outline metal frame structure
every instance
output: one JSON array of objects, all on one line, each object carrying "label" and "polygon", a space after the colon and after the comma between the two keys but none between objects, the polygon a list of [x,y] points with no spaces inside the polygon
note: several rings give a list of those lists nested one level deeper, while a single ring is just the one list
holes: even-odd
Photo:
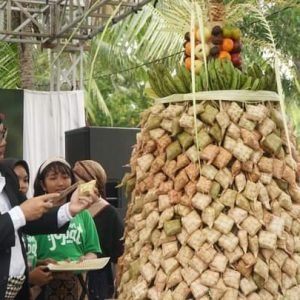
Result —
[{"label": "metal frame structure", "polygon": [[[51,84],[51,89],[59,90],[60,86],[65,83],[69,84],[71,89],[82,88],[83,76],[82,68],[83,52],[85,48],[86,41],[90,40],[103,30],[112,16],[111,24],[115,24],[127,16],[138,11],[152,0],[0,0],[0,41],[30,44],[39,44],[43,48],[51,49],[51,54],[54,64],[52,67]],[[64,75],[60,67],[60,62],[61,56],[66,54],[73,57],[71,65],[68,70],[64,70]]]}]

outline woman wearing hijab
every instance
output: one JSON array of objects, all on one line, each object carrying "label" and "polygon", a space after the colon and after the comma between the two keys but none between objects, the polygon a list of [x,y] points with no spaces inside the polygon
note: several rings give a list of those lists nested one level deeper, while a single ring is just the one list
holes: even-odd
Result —
[{"label": "woman wearing hijab", "polygon": [[[49,283],[53,278],[52,273],[45,268],[45,263],[40,263],[37,267],[37,243],[35,237],[30,235],[23,235],[24,241],[26,247],[27,261],[29,269],[29,278],[28,280],[31,287],[31,296],[34,300],[40,291],[40,287],[44,285]],[[30,177],[29,168],[27,161],[13,158],[8,158],[3,160],[3,164],[7,166],[13,170],[16,175],[18,179],[19,185],[19,191],[26,196],[29,188],[29,181]]]},{"label": "woman wearing hijab", "polygon": [[29,187],[29,177],[30,179],[29,167],[26,161],[24,160],[13,158],[6,158],[1,162],[5,165],[12,169],[16,175],[18,179],[19,185],[19,190],[25,195],[27,194]]},{"label": "woman wearing hijab", "polygon": [[102,250],[102,255],[106,257],[110,257],[111,264],[107,264],[103,269],[89,272],[88,275],[88,280],[89,300],[112,298],[114,293],[114,278],[112,268],[113,264],[116,264],[118,259],[123,253],[123,240],[124,226],[122,221],[116,208],[106,201],[105,187],[107,180],[107,176],[105,171],[101,165],[97,162],[92,160],[83,160],[75,163],[73,170],[76,178],[81,182],[88,182],[91,180],[96,180],[97,194],[98,198],[89,210],[94,219],[96,226]]}]

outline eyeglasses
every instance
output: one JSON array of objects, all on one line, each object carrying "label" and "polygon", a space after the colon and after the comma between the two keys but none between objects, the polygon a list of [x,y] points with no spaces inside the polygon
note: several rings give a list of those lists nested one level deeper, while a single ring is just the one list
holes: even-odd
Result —
[{"label": "eyeglasses", "polygon": [[5,126],[1,132],[0,130],[0,142],[3,142],[1,141],[6,140],[8,132],[8,131],[6,127]]}]

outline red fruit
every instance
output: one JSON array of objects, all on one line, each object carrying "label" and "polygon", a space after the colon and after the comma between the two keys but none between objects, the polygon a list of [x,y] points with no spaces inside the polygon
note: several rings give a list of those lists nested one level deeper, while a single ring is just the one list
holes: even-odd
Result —
[{"label": "red fruit", "polygon": [[238,41],[234,41],[234,45],[233,48],[231,52],[234,53],[240,53],[242,48],[242,46],[241,42],[237,40]]},{"label": "red fruit", "polygon": [[235,67],[236,65],[237,67],[241,65],[242,62],[241,57],[239,53],[234,53],[232,54],[231,55],[231,60]]}]

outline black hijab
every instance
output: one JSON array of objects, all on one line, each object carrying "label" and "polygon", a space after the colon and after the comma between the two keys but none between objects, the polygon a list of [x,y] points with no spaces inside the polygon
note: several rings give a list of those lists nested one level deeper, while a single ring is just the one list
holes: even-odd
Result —
[{"label": "black hijab", "polygon": [[16,166],[21,165],[26,171],[28,175],[28,180],[30,176],[29,167],[26,161],[21,159],[13,158],[6,158],[1,161],[1,164],[4,165],[9,168],[13,171]]}]

